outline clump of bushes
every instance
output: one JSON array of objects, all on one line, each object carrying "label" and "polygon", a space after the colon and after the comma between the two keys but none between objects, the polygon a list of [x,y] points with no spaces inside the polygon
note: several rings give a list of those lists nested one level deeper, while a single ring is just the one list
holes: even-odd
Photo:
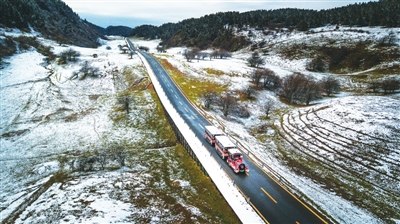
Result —
[{"label": "clump of bushes", "polygon": [[379,80],[373,80],[369,82],[369,84],[368,89],[372,90],[373,93],[382,93],[385,95],[394,93],[398,90],[400,89],[400,80],[398,80],[394,78],[385,78],[387,79]]},{"label": "clump of bushes", "polygon": [[5,36],[4,38],[0,39],[0,66],[3,62],[3,58],[9,56],[11,56],[16,53],[18,49],[21,51],[25,51],[30,49],[31,47],[36,48],[38,52],[47,57],[46,59],[47,61],[51,61],[55,59],[56,57],[54,53],[52,52],[52,48],[47,46],[42,45],[37,39],[36,37],[32,37],[24,36],[13,37]]},{"label": "clump of bushes", "polygon": [[68,48],[70,49],[64,50],[64,51],[60,53],[59,60],[59,64],[65,64],[69,62],[76,62],[80,54],[79,52],[72,49],[73,48]]}]

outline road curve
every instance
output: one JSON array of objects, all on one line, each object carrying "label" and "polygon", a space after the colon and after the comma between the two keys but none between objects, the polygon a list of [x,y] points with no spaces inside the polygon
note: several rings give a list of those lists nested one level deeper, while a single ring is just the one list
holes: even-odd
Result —
[{"label": "road curve", "polygon": [[[313,209],[306,205],[272,179],[250,159],[244,153],[244,163],[250,168],[250,175],[240,174],[235,174],[228,164],[221,159],[214,149],[204,138],[204,126],[211,124],[197,111],[176,86],[170,77],[157,60],[147,53],[140,52],[146,59],[152,68],[167,96],[172,104],[193,131],[197,137],[210,152],[215,159],[220,161],[221,166],[232,179],[245,196],[250,199],[253,206],[268,223],[298,224],[307,223],[328,223],[322,216]],[[131,49],[135,49],[132,43],[127,38],[127,42]]]}]

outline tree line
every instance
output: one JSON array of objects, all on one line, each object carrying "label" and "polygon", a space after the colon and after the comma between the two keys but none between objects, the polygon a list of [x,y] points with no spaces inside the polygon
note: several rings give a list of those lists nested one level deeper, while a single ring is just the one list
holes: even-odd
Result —
[{"label": "tree line", "polygon": [[229,51],[235,51],[250,43],[243,37],[238,37],[234,35],[234,29],[245,29],[248,27],[253,27],[259,29],[278,29],[284,27],[291,27],[303,31],[312,28],[324,26],[328,24],[338,24],[352,26],[375,26],[396,27],[400,26],[400,2],[397,0],[379,0],[381,1],[348,5],[348,6],[326,10],[285,9],[269,10],[258,10],[240,13],[238,12],[221,12],[204,16],[199,18],[190,18],[177,23],[167,23],[160,26],[144,25],[136,27],[131,31],[131,36],[135,36],[153,39],[160,38],[166,46],[172,47],[185,45],[189,47],[195,46],[201,49],[212,47],[223,48]]},{"label": "tree line", "polygon": [[202,51],[199,48],[195,47],[196,48],[192,48],[184,49],[182,53],[183,57],[188,61],[186,62],[190,62],[195,59],[200,60],[204,60],[207,58],[209,58],[210,62],[213,58],[215,59],[219,58],[220,59],[228,58],[231,57],[231,53],[223,49],[215,50],[210,51],[212,52]]},{"label": "tree line", "polygon": [[[321,99],[324,95],[328,97],[340,91],[341,87],[340,81],[334,77],[328,76],[319,81],[312,78],[301,73],[294,73],[283,78],[275,74],[272,70],[265,68],[257,68],[250,74],[251,84],[246,88],[236,93],[228,91],[220,93],[212,90],[204,92],[201,96],[200,99],[204,108],[208,110],[215,106],[219,108],[224,116],[228,116],[230,114],[242,117],[249,117],[250,113],[245,106],[241,106],[238,102],[238,94],[249,99],[254,98],[253,96],[257,90],[265,89],[274,92],[289,103],[294,104],[303,104],[308,105],[315,100]],[[263,107],[264,112],[267,117],[274,107],[274,103],[271,101],[266,101]]]}]

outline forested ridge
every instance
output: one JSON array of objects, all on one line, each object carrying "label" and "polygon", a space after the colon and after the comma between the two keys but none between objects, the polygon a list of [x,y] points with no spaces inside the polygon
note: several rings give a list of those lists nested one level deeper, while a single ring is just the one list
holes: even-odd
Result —
[{"label": "forested ridge", "polygon": [[81,19],[70,7],[60,0],[0,0],[0,27],[17,28],[27,32],[31,28],[39,32],[46,37],[57,40],[61,43],[68,43],[85,47],[96,47],[98,44],[97,39],[103,35],[98,31],[93,24]]},{"label": "forested ridge", "polygon": [[215,47],[223,48],[232,51],[239,49],[245,45],[249,44],[245,39],[235,36],[233,32],[234,28],[243,29],[250,26],[254,28],[263,29],[267,28],[272,29],[280,28],[284,27],[289,28],[295,28],[301,31],[305,31],[310,28],[320,27],[329,24],[337,24],[351,26],[373,26],[396,27],[400,26],[400,1],[396,0],[379,0],[381,1],[348,5],[348,6],[326,10],[315,10],[295,9],[291,8],[272,10],[259,10],[240,13],[238,12],[223,12],[202,16],[204,17],[186,19],[177,23],[167,23],[160,26],[144,25],[134,28],[131,35],[150,39],[161,38],[166,46],[171,47],[183,45],[190,47],[195,46],[200,48]]}]

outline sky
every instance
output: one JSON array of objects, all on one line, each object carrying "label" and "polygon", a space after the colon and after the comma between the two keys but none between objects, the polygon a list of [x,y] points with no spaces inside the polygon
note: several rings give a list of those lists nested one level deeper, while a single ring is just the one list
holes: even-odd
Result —
[{"label": "sky", "polygon": [[170,22],[175,23],[190,18],[198,18],[205,15],[219,12],[234,11],[242,12],[261,9],[270,10],[284,8],[312,9],[317,10],[335,8],[357,3],[368,2],[378,0],[185,0],[91,0],[62,0],[75,12],[83,19],[102,27],[122,25],[134,28],[134,27],[146,24],[158,26]]}]

